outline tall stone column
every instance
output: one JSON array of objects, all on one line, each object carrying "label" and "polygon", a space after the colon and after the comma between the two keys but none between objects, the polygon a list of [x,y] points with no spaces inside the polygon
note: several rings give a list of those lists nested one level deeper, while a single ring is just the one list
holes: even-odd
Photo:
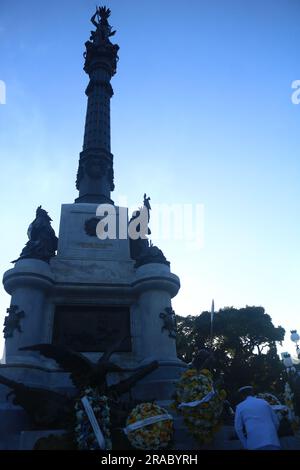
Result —
[{"label": "tall stone column", "polygon": [[96,27],[96,31],[92,31],[90,41],[86,42],[85,62],[84,69],[90,79],[86,92],[88,99],[85,127],[83,150],[80,155],[76,186],[79,191],[79,197],[74,201],[78,203],[112,203],[110,192],[114,190],[113,161],[110,145],[110,100],[113,95],[113,91],[110,81],[116,70],[119,46],[112,44],[109,38],[114,34],[108,22],[110,10],[105,8],[99,8],[91,20]]}]

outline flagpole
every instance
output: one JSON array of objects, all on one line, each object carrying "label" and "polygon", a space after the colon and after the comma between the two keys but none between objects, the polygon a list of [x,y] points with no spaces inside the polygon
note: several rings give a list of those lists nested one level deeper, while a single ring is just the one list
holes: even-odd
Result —
[{"label": "flagpole", "polygon": [[213,340],[213,328],[214,312],[214,298],[212,301],[211,309],[211,313],[210,320],[211,318],[210,327],[210,348],[212,352]]}]

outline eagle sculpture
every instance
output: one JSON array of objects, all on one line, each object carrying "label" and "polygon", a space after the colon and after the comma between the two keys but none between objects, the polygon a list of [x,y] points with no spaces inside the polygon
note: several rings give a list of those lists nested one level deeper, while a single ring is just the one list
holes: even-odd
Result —
[{"label": "eagle sculpture", "polygon": [[70,377],[75,387],[81,390],[83,390],[88,387],[97,388],[100,393],[105,393],[107,389],[106,377],[108,373],[129,371],[131,369],[123,369],[109,360],[112,354],[121,347],[122,343],[128,338],[123,336],[123,337],[116,339],[105,351],[99,360],[95,363],[82,354],[62,345],[50,344],[38,344],[19,348],[23,351],[36,351],[44,356],[55,360],[65,372],[70,372]]},{"label": "eagle sculpture", "polygon": [[[96,364],[82,354],[60,345],[48,344],[40,344],[19,348],[25,351],[36,351],[48,358],[56,360],[63,370],[70,373],[70,377],[80,396],[84,394],[86,388],[92,387],[98,390],[99,394],[104,394],[108,397],[111,415],[112,428],[118,427],[125,419],[128,414],[128,409],[136,405],[126,399],[121,401],[121,396],[129,392],[136,383],[158,367],[158,362],[154,361],[135,369],[123,369],[110,361],[111,355],[118,349],[127,337],[122,337],[113,342],[105,351]],[[74,421],[74,406],[78,393],[73,397],[45,388],[31,387],[15,381],[0,375],[0,382],[11,389],[10,394],[14,395],[13,403],[23,407],[30,417],[36,429],[65,429],[70,427]],[[107,384],[106,377],[109,372],[133,372],[130,376],[112,385]]]}]

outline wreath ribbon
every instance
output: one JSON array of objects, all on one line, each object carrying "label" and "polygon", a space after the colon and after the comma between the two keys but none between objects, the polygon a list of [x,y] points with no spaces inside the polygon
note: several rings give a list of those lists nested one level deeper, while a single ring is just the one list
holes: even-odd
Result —
[{"label": "wreath ribbon", "polygon": [[196,400],[191,402],[185,402],[181,403],[178,407],[180,409],[187,407],[187,408],[190,407],[192,408],[198,406],[202,404],[210,401],[217,393],[215,390],[212,390],[200,400]]},{"label": "wreath ribbon", "polygon": [[161,414],[163,415],[159,415],[146,418],[142,420],[136,421],[135,423],[129,424],[125,429],[124,427],[124,431],[127,435],[130,432],[134,431],[143,427],[153,424],[157,422],[168,420],[173,420],[173,417],[169,414]]}]

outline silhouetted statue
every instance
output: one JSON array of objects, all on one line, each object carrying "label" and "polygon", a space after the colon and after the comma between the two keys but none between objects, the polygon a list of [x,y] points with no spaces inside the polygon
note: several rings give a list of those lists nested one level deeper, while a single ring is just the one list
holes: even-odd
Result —
[{"label": "silhouetted statue", "polygon": [[111,71],[111,76],[115,75],[118,58],[119,45],[111,43],[110,39],[117,31],[113,31],[108,21],[111,12],[109,8],[103,7],[97,7],[95,12],[91,19],[92,24],[96,27],[96,30],[91,32],[90,40],[85,43],[86,51],[84,54],[85,60],[84,70],[88,73],[90,73],[92,69],[94,61],[101,58],[108,62]]},{"label": "silhouetted statue", "polygon": [[[147,235],[151,235],[151,231],[148,225],[150,218],[150,212],[151,208],[150,203],[150,197],[147,197],[146,192],[144,195],[144,202],[143,207],[139,208],[139,210],[134,212],[129,222],[129,227],[132,222],[138,218],[142,219],[143,223],[138,223],[136,226],[136,232],[139,233],[139,237],[135,239],[130,236],[130,255],[132,259],[136,261],[135,267],[150,263],[156,263],[165,264],[169,266],[170,264],[165,257],[162,251],[158,247],[153,245],[150,240],[150,243]],[[130,235],[130,229],[129,231],[129,237]]]},{"label": "silhouetted statue", "polygon": [[[117,31],[112,31],[112,27],[108,24],[108,19],[111,13],[111,9],[104,7],[97,7],[95,12],[91,19],[91,21],[96,28],[96,32],[91,32],[91,38],[94,42],[98,40],[103,41],[109,41],[109,37],[113,36]],[[96,20],[97,17],[97,22]]]},{"label": "silhouetted statue", "polygon": [[19,258],[11,262],[14,263],[21,259],[28,258],[39,259],[48,262],[54,256],[57,249],[58,240],[52,227],[51,226],[51,219],[46,211],[39,206],[36,211],[36,218],[29,226],[27,234],[29,239],[21,253]]},{"label": "silhouetted statue", "polygon": [[152,199],[149,197],[148,198],[145,192],[144,197],[144,206],[148,211],[148,223],[150,220],[150,212],[151,208],[150,203],[149,201]]},{"label": "silhouetted statue", "polygon": [[166,307],[163,312],[161,312],[159,316],[163,321],[162,331],[167,330],[170,338],[176,339],[177,333],[177,327],[176,316],[175,311],[171,308],[173,307]]},{"label": "silhouetted statue", "polygon": [[148,226],[149,218],[149,213],[145,206],[140,208],[132,214],[132,216],[129,222],[129,226],[134,221],[137,219],[141,220],[143,217],[143,223],[138,223],[136,226],[136,231],[140,236],[136,239],[130,238],[130,252],[131,258],[137,261],[143,253],[147,252],[149,245],[148,235],[152,233]]}]

